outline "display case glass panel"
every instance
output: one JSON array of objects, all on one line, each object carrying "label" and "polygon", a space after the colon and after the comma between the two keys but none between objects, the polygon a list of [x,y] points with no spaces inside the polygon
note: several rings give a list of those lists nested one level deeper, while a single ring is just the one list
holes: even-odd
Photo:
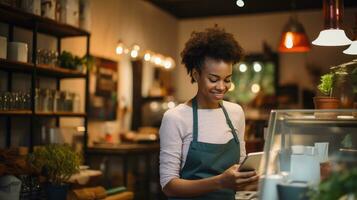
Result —
[{"label": "display case glass panel", "polygon": [[357,155],[357,109],[352,110],[274,110],[271,112],[268,126],[265,136],[264,156],[261,162],[261,171],[262,173],[260,185],[260,199],[285,199],[281,198],[287,191],[297,191],[296,188],[313,188],[319,185],[322,180],[326,180],[333,170],[341,170],[341,167],[347,170],[351,170],[356,167]]}]

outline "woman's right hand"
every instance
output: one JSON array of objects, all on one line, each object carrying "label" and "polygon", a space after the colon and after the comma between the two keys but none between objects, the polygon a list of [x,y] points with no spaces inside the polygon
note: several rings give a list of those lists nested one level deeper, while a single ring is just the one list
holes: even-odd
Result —
[{"label": "woman's right hand", "polygon": [[235,164],[221,174],[219,176],[219,182],[222,188],[232,189],[232,190],[236,191],[241,189],[241,188],[254,182],[257,182],[259,178],[255,171],[243,172],[238,172],[239,166],[240,165],[236,164]]}]

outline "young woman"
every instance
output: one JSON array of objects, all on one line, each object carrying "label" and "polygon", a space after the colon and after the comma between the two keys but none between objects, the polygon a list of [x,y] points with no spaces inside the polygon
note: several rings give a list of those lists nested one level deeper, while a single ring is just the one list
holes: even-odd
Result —
[{"label": "young woman", "polygon": [[235,191],[247,189],[247,187],[255,186],[258,178],[255,172],[238,172],[239,163],[246,155],[244,138],[245,118],[241,106],[223,100],[224,95],[231,86],[232,66],[242,58],[242,49],[233,36],[222,29],[216,27],[207,29],[202,32],[193,32],[181,54],[182,60],[193,83],[197,83],[198,88],[196,96],[190,100],[167,111],[164,115],[160,129],[160,180],[163,191],[170,199],[200,199],[235,200]]}]

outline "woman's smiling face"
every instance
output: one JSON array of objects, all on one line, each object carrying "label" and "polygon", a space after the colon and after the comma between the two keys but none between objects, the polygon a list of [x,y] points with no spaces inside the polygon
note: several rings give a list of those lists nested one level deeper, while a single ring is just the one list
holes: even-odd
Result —
[{"label": "woman's smiling face", "polygon": [[219,101],[223,100],[224,94],[228,91],[231,86],[232,67],[232,63],[227,63],[221,60],[217,60],[210,58],[206,58],[204,64],[199,73],[196,70],[193,75],[198,85],[198,94],[200,98],[204,101],[206,105],[212,105],[216,104],[217,105]]}]

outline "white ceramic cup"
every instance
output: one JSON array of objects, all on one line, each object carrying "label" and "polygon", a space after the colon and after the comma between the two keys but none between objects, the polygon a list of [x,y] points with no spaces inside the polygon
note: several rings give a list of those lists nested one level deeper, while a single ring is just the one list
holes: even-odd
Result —
[{"label": "white ceramic cup", "polygon": [[20,42],[9,42],[8,45],[8,55],[7,55],[9,60],[21,62],[27,62],[28,60],[28,46],[26,43]]},{"label": "white ceramic cup", "polygon": [[0,36],[0,58],[5,59],[7,58],[7,38],[5,37]]},{"label": "white ceramic cup", "polygon": [[329,143],[327,142],[317,142],[319,143],[315,143],[315,148],[316,148],[318,152],[319,162],[322,163],[328,161],[328,149]]},{"label": "white ceramic cup", "polygon": [[260,187],[260,193],[259,195],[261,200],[278,200],[278,196],[277,185],[283,181],[283,176],[276,174],[272,175],[268,175],[264,177],[261,178]]}]

